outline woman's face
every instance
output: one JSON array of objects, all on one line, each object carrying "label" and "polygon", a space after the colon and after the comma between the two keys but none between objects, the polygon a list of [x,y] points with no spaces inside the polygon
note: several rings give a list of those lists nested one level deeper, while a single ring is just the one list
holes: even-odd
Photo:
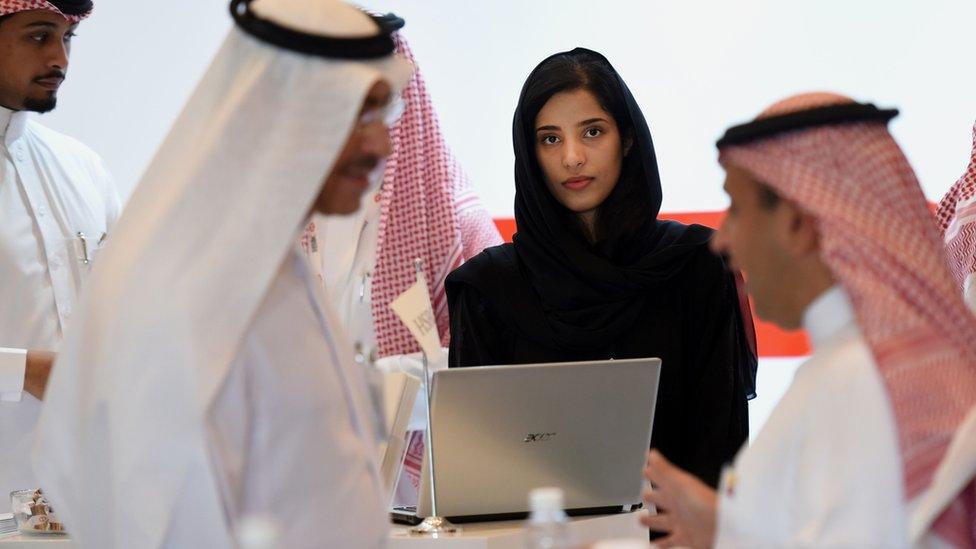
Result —
[{"label": "woman's face", "polygon": [[592,219],[593,214],[613,190],[620,176],[624,153],[621,136],[613,117],[603,109],[592,92],[583,89],[554,94],[540,110],[535,121],[535,150],[549,191],[563,206],[587,219]]}]

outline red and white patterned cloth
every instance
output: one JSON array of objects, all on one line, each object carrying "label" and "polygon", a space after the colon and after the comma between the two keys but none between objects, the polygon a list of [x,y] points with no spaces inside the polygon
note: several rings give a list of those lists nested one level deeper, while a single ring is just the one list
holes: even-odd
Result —
[{"label": "red and white patterned cloth", "polygon": [[937,210],[936,215],[947,251],[950,269],[958,285],[965,290],[965,296],[971,309],[976,310],[976,235],[976,125],[973,127],[973,146],[970,162],[966,171],[950,189],[942,199]]},{"label": "red and white patterned cloth", "polygon": [[[435,112],[418,68],[402,93],[404,108],[402,116],[391,128],[392,155],[388,158],[379,195],[380,209],[375,268],[373,272],[371,308],[377,343],[378,358],[420,352],[420,346],[389,307],[390,303],[416,281],[415,258],[423,258],[426,278],[442,343],[446,346],[450,340],[448,309],[444,286],[445,277],[463,262],[489,247],[504,243],[497,228],[444,141]],[[417,67],[413,55],[402,35],[396,34],[396,51]],[[308,253],[310,240],[315,234],[315,222],[310,222],[302,236],[303,247]]]},{"label": "red and white patterned cloth", "polygon": [[[501,244],[502,240],[491,218],[473,192],[466,177],[446,145],[421,73],[418,69],[403,91],[404,110],[402,117],[391,129],[393,152],[387,161],[384,179],[380,193],[380,219],[372,293],[372,311],[379,357],[419,352],[421,347],[389,307],[390,303],[417,280],[413,259],[422,257],[439,332],[445,346],[449,340],[449,321],[444,281],[448,273],[487,247]],[[396,50],[416,66],[413,54],[402,36],[397,34]]]},{"label": "red and white patterned cloth", "polygon": [[[906,498],[911,501],[927,489],[958,426],[976,403],[976,320],[966,308],[945,262],[944,249],[913,170],[883,123],[865,122],[815,127],[787,132],[748,143],[722,147],[719,160],[723,166],[733,165],[744,169],[819,219],[821,257],[851,298],[860,327],[871,348],[885,384],[897,424]],[[955,546],[969,547],[974,545],[974,488],[971,482],[933,524],[932,532]],[[832,94],[806,94],[772,105],[761,118],[851,100]]]},{"label": "red and white patterned cloth", "polygon": [[52,3],[45,0],[0,0],[0,16],[2,16],[24,11],[37,10],[46,10],[55,12],[63,16],[72,24],[77,23],[86,18],[90,15],[92,10],[80,15],[66,15]]}]

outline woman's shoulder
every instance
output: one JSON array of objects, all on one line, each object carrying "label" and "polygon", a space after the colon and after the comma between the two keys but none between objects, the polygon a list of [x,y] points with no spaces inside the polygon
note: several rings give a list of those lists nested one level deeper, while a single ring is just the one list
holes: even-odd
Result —
[{"label": "woman's shoulder", "polygon": [[697,282],[717,280],[729,277],[731,270],[727,260],[722,256],[712,251],[710,243],[715,233],[715,229],[699,224],[684,224],[674,221],[667,221],[669,233],[681,235],[677,237],[682,247],[687,246],[691,249],[684,267],[684,275],[683,279]]},{"label": "woman's shoulder", "polygon": [[715,230],[707,226],[695,223],[687,224],[678,221],[670,220],[658,220],[655,229],[655,238],[672,245],[691,246],[706,246],[715,232]]},{"label": "woman's shoulder", "polygon": [[516,293],[519,285],[517,263],[517,256],[511,243],[488,248],[466,261],[446,276],[444,287],[452,318],[466,318],[468,323],[482,324],[498,326],[505,324],[499,320],[507,310],[504,305],[511,294]]},{"label": "woman's shoulder", "polygon": [[490,247],[471,258],[455,269],[447,276],[445,284],[456,288],[464,286],[482,287],[487,283],[499,277],[503,277],[517,271],[517,258],[514,247],[510,242],[502,245]]}]

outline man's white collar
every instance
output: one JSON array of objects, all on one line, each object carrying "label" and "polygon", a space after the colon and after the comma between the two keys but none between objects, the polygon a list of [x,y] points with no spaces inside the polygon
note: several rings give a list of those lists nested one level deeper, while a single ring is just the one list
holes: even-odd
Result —
[{"label": "man's white collar", "polygon": [[803,319],[803,326],[806,330],[814,349],[823,344],[849,324],[854,321],[853,309],[846,293],[840,285],[834,285],[814,299],[804,312]]},{"label": "man's white collar", "polygon": [[30,113],[25,111],[14,111],[0,105],[0,138],[6,146],[10,145],[22,136]]}]

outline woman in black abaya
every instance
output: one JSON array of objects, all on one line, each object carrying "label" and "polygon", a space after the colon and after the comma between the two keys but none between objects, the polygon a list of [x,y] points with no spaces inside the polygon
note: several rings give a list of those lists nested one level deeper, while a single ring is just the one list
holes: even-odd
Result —
[{"label": "woman in black abaya", "polygon": [[722,466],[731,460],[748,437],[747,399],[753,395],[757,356],[746,331],[752,331],[751,319],[741,313],[734,277],[708,247],[712,231],[706,227],[658,220],[662,194],[653,145],[647,124],[631,93],[608,61],[597,53],[579,48],[547,58],[530,74],[522,90],[514,121],[516,234],[513,243],[487,249],[448,276],[446,286],[451,318],[450,367],[565,361],[659,357],[663,362],[651,445],[676,464],[716,487]]}]

